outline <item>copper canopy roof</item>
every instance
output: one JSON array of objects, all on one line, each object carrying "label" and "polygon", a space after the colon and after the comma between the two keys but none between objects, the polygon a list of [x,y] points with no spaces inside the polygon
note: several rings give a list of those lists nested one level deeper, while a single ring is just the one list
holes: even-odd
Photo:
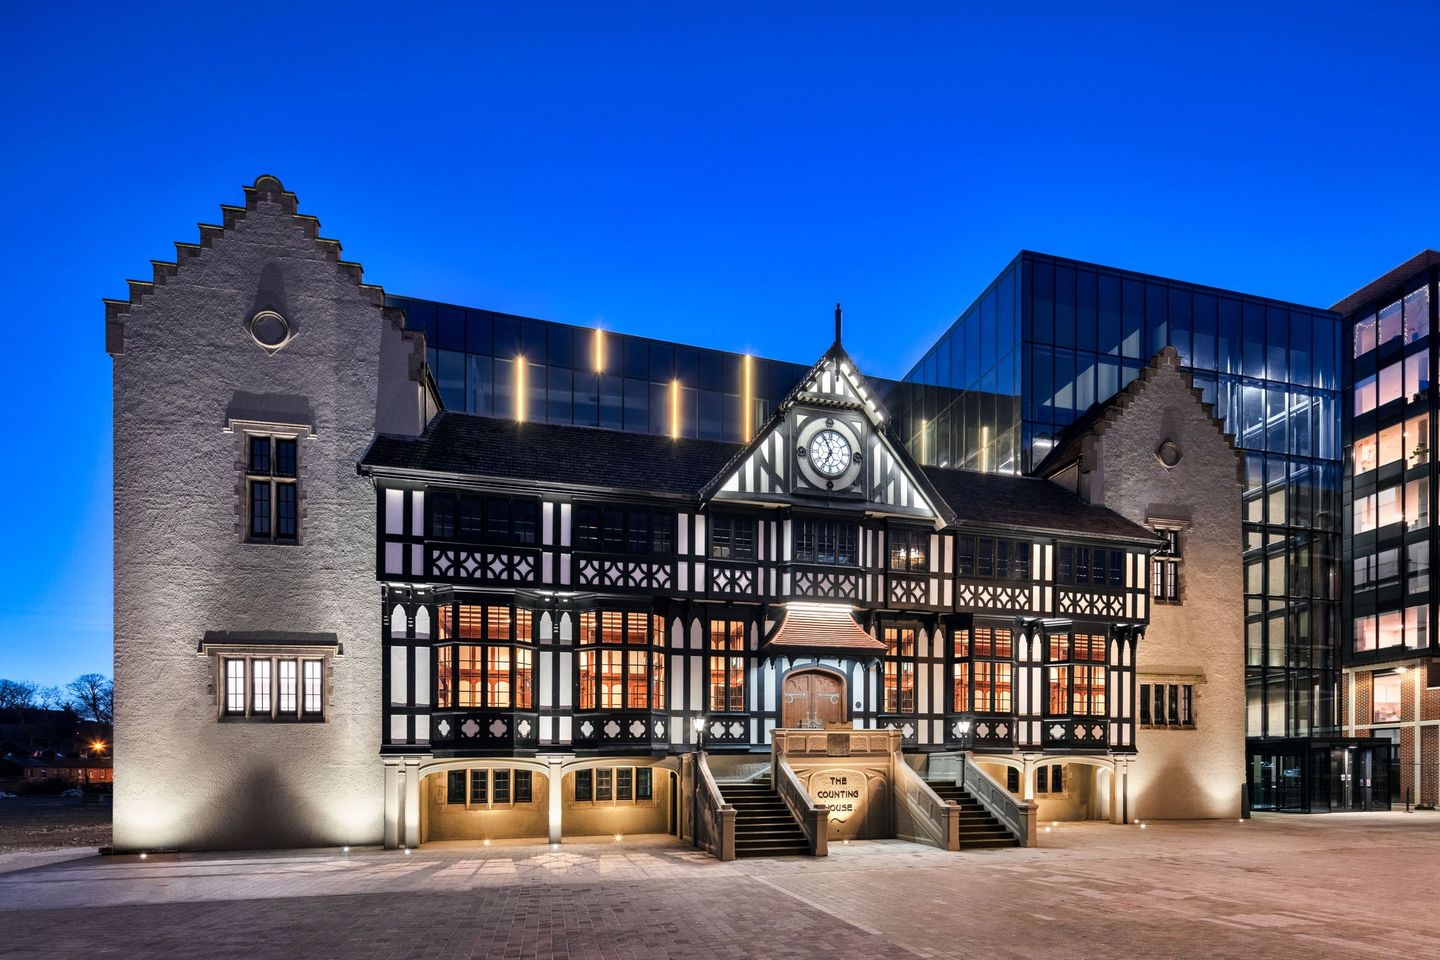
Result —
[{"label": "copper canopy roof", "polygon": [[881,653],[886,649],[885,644],[862,630],[852,615],[849,607],[838,604],[793,604],[788,607],[785,618],[775,633],[764,645],[766,649],[777,647],[791,649],[824,649]]}]

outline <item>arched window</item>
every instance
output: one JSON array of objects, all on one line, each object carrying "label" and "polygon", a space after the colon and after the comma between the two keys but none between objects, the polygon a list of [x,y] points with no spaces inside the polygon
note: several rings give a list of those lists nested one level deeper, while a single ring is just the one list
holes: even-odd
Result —
[{"label": "arched window", "polygon": [[429,639],[431,634],[431,620],[428,607],[421,606],[416,612],[415,617],[415,639]]},{"label": "arched window", "polygon": [[580,612],[578,664],[579,710],[662,710],[665,705],[666,663],[664,617],[639,611],[600,610]]},{"label": "arched window", "polygon": [[407,615],[403,605],[397,604],[392,608],[390,619],[390,636],[394,639],[405,639],[407,635]]}]

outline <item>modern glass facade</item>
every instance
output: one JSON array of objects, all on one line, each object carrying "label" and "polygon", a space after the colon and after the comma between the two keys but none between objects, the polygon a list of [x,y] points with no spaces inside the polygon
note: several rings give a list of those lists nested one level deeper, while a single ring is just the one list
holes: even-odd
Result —
[{"label": "modern glass facade", "polygon": [[1251,738],[1302,738],[1333,729],[1340,586],[1338,564],[1341,527],[1341,320],[1334,312],[1022,251],[911,371],[891,403],[912,454],[926,463],[1023,473],[1039,465],[1065,428],[1129,383],[1155,353],[1168,344],[1173,347],[1244,453],[1246,480],[1244,495],[1248,729]]},{"label": "modern glass facade", "polygon": [[1437,279],[1440,267],[1432,263],[1361,293],[1364,301],[1351,303],[1346,316],[1346,356],[1345,441],[1350,452],[1344,481],[1347,585],[1344,611],[1346,664],[1380,664],[1436,650],[1435,609],[1430,570],[1436,528],[1432,507],[1437,490],[1433,456],[1437,411],[1433,389],[1437,363],[1429,340],[1437,322]]},{"label": "modern glass facade", "polygon": [[925,464],[1009,473],[1022,473],[1027,467],[1022,402],[1026,398],[1022,359],[1022,321],[1024,302],[1022,256],[1009,264],[904,378],[892,395],[889,409],[912,454]]},{"label": "modern glass facade", "polygon": [[406,297],[389,296],[386,304],[405,309],[408,325],[425,331],[430,363],[446,408],[480,414],[690,438],[735,441],[748,439],[810,367],[806,364],[790,363]]}]

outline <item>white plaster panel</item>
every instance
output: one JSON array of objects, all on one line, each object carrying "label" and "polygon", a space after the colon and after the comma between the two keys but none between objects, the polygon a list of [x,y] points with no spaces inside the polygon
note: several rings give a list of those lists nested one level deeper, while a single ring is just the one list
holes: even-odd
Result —
[{"label": "white plaster panel", "polygon": [[399,536],[404,534],[404,490],[388,489],[383,492],[385,519],[385,532]]},{"label": "white plaster panel", "polygon": [[417,705],[427,706],[431,703],[430,696],[431,687],[430,672],[430,664],[431,652],[429,647],[415,647],[413,651],[413,666],[415,678],[415,701]]},{"label": "white plaster panel", "polygon": [[409,700],[408,693],[408,682],[409,678],[407,668],[408,648],[402,645],[395,645],[390,648],[390,702],[397,704],[407,704]]}]

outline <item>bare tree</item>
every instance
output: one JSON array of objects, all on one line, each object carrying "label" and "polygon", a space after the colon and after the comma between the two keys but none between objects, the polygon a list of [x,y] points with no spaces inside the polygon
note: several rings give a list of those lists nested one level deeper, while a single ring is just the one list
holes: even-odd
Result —
[{"label": "bare tree", "polygon": [[29,682],[0,679],[0,708],[23,708],[32,706],[37,690],[37,685]]},{"label": "bare tree", "polygon": [[82,718],[109,724],[113,719],[113,682],[103,675],[91,673],[79,677],[67,685],[73,707]]},{"label": "bare tree", "polygon": [[61,710],[69,706],[69,698],[62,688],[55,686],[39,687],[34,696],[34,702],[37,707],[44,710]]}]

